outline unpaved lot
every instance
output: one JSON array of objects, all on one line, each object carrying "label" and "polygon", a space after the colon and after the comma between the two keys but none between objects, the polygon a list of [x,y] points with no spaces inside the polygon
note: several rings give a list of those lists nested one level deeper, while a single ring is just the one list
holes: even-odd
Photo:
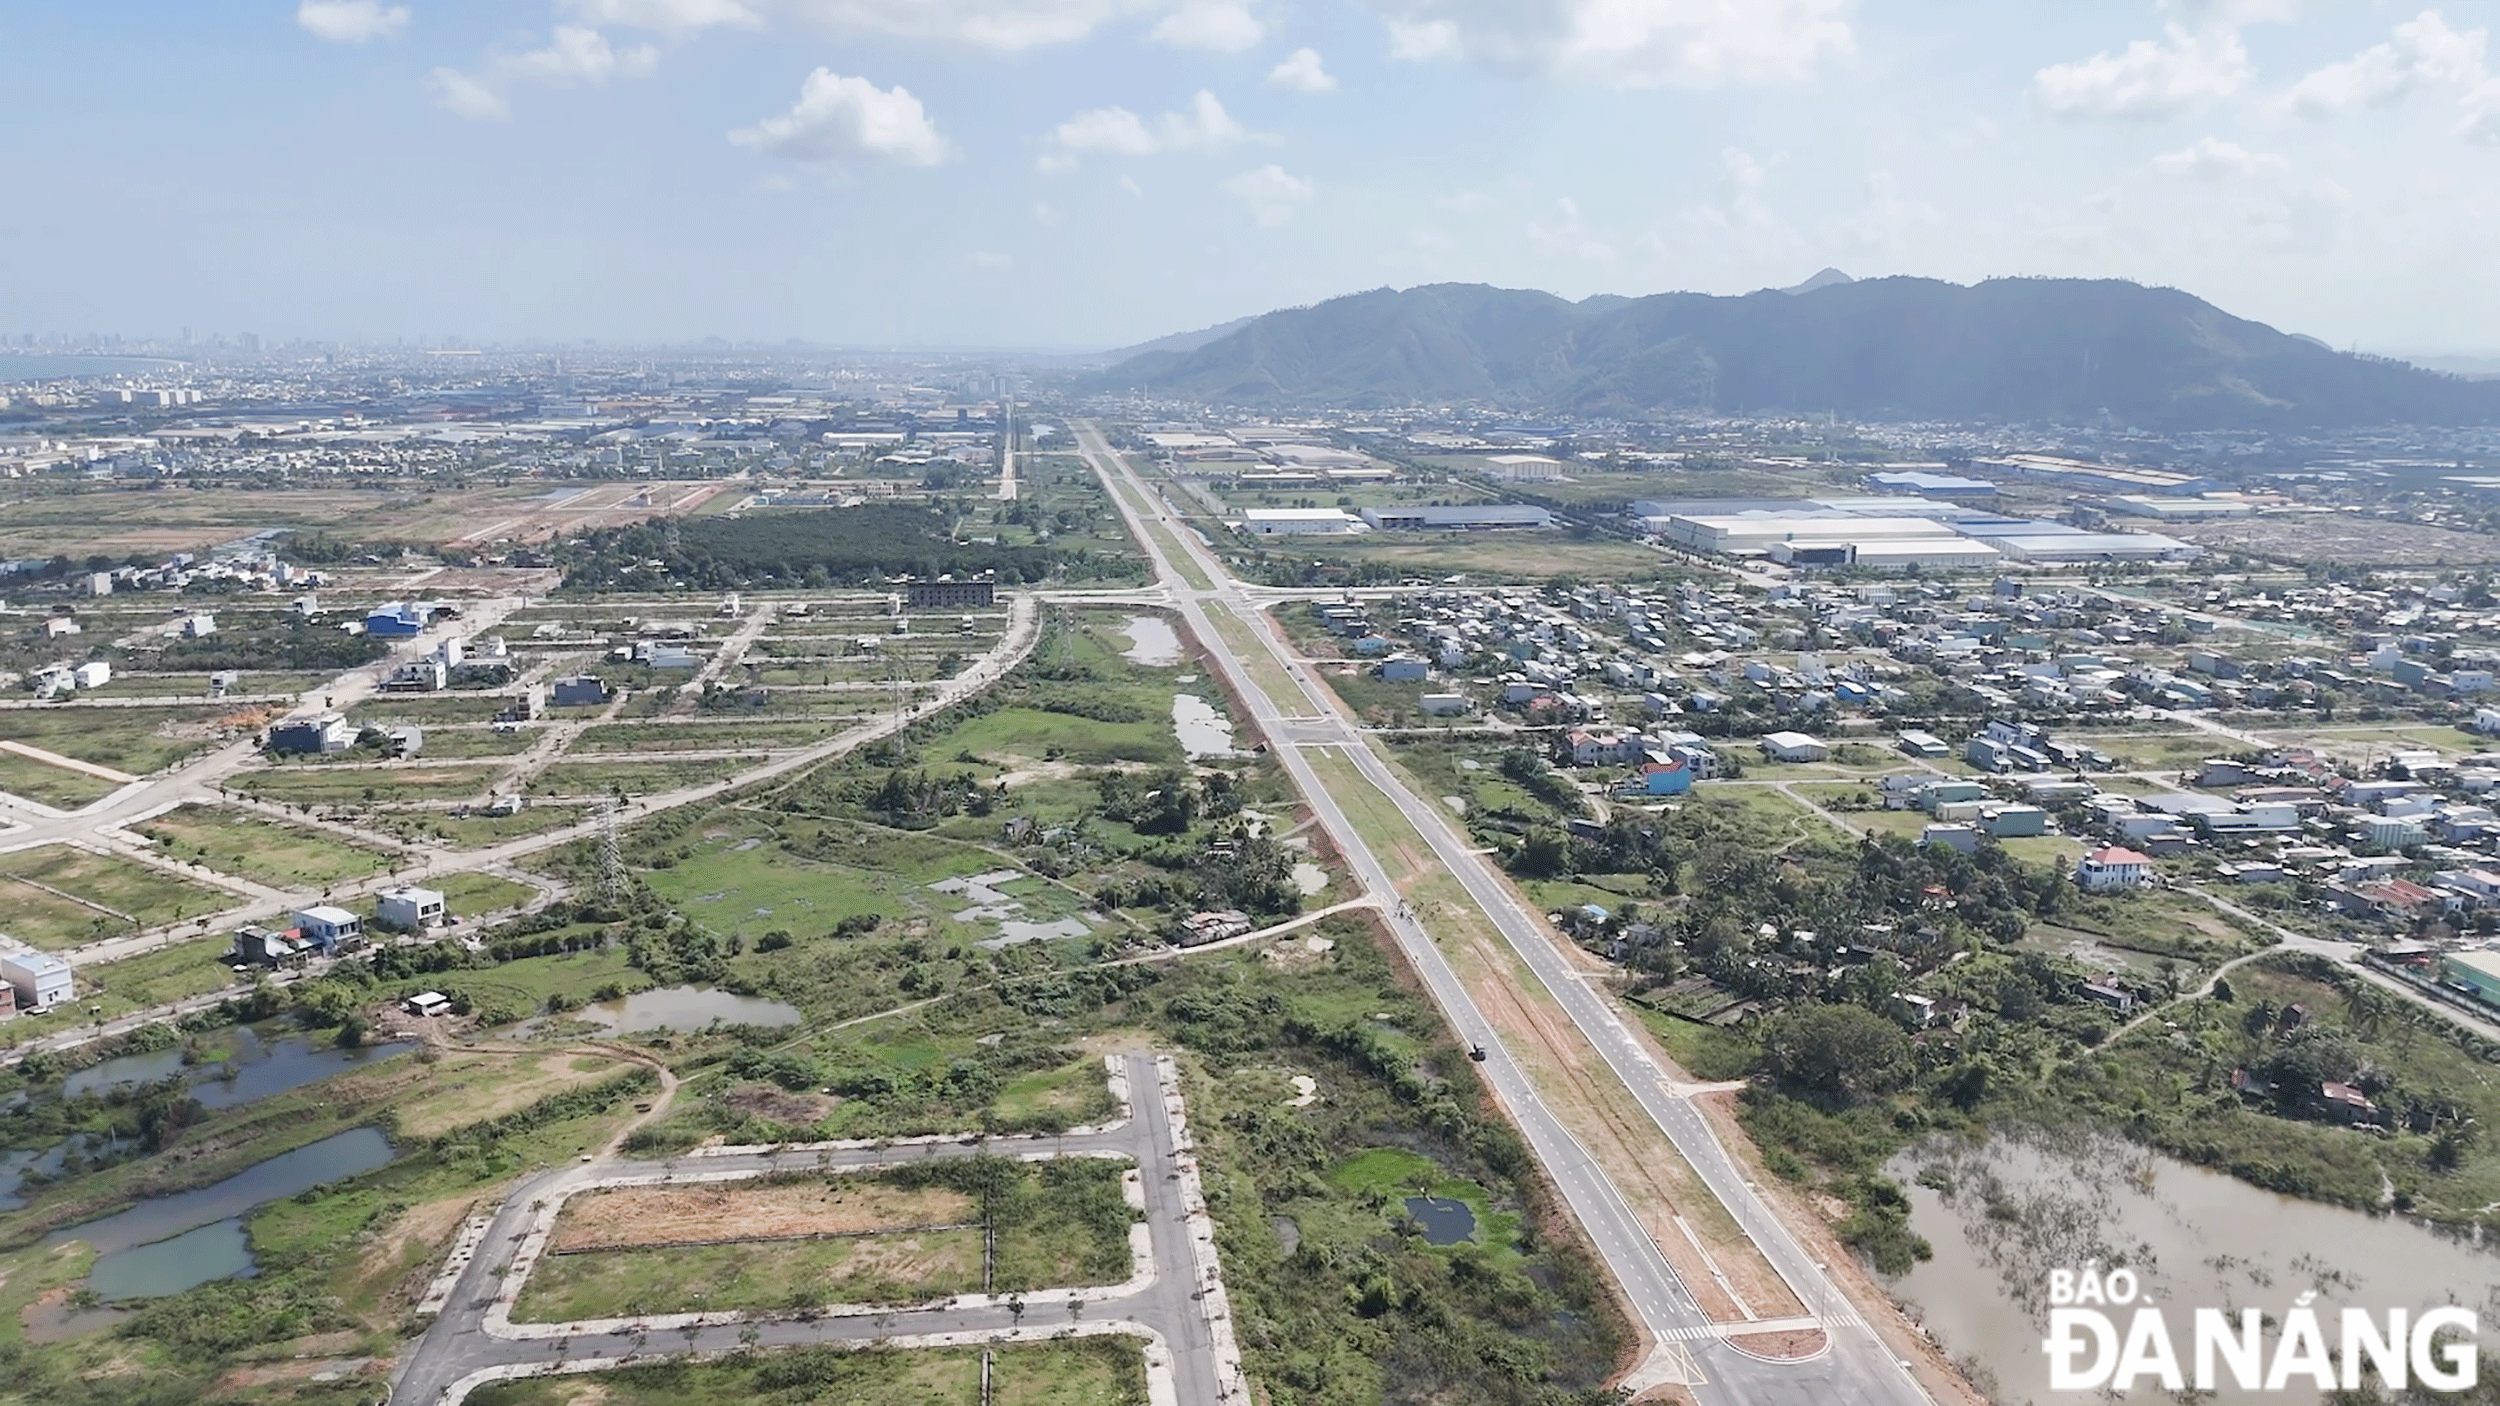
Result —
[{"label": "unpaved lot", "polygon": [[816,1235],[845,1235],[966,1225],[979,1219],[972,1198],[943,1188],[907,1190],[869,1181],[837,1178],[753,1185],[622,1188],[579,1195],[567,1202],[550,1246],[555,1252],[737,1239],[782,1239]]}]

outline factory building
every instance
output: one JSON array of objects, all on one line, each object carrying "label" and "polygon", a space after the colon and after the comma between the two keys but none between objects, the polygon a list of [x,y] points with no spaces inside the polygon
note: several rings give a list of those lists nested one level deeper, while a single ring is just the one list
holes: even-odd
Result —
[{"label": "factory building", "polygon": [[1364,522],[1376,530],[1411,530],[1434,531],[1521,528],[1539,529],[1551,526],[1552,514],[1546,509],[1526,505],[1483,504],[1451,506],[1405,506],[1364,509],[1361,515]]}]

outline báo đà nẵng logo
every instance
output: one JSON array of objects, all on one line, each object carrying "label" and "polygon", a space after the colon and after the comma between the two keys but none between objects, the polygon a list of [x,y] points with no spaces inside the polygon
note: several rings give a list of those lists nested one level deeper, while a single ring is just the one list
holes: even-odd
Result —
[{"label": "b\u00e1o \u0111\u00e0 n\u1eb5ng logo", "polygon": [[2138,1386],[2209,1391],[2357,1390],[2373,1378],[2387,1388],[2459,1393],[2477,1386],[2479,1317],[2470,1309],[2444,1305],[2423,1310],[2343,1308],[2326,1318],[2314,1307],[2315,1291],[2301,1293],[2289,1307],[2273,1315],[2259,1309],[2186,1308],[2152,1303],[2133,1270],[2087,1267],[2049,1273],[2049,1335],[2043,1340],[2052,1391],[2123,1393]]}]

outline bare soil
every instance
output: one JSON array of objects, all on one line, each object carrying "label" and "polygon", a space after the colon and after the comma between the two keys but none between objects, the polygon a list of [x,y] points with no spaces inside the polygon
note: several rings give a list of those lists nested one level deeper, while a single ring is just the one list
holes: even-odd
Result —
[{"label": "bare soil", "polygon": [[1820,1329],[1803,1329],[1756,1334],[1730,1335],[1727,1340],[1739,1349],[1777,1360],[1797,1360],[1810,1359],[1825,1350],[1828,1345],[1827,1335]]},{"label": "bare soil", "polygon": [[905,1231],[966,1224],[978,1218],[972,1198],[940,1188],[907,1190],[851,1179],[720,1187],[621,1188],[578,1195],[567,1202],[550,1244],[552,1250],[607,1249],[744,1238],[771,1239],[815,1235]]},{"label": "bare soil", "polygon": [[723,1096],[723,1102],[731,1108],[773,1121],[793,1125],[808,1125],[820,1121],[831,1112],[838,1100],[828,1096],[794,1093],[769,1084],[750,1084],[738,1085]]}]

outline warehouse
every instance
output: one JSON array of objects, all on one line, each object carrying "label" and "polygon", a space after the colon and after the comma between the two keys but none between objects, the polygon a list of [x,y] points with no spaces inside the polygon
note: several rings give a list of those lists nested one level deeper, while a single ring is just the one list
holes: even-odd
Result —
[{"label": "warehouse", "polygon": [[2067,532],[2048,536],[2009,536],[1989,539],[1992,545],[2014,560],[2034,564],[2056,564],[2107,561],[2185,560],[2198,556],[2200,549],[2189,543],[2156,534]]},{"label": "warehouse", "polygon": [[1868,543],[1889,540],[1953,541],[1959,536],[1951,525],[1920,516],[1862,517],[1827,510],[1809,515],[1786,514],[1678,515],[1665,519],[1663,533],[1670,541],[1700,551],[1721,554],[1764,553],[1777,543],[1793,541]]},{"label": "warehouse", "polygon": [[1551,525],[1553,515],[1545,509],[1526,505],[1481,504],[1458,506],[1407,506],[1365,509],[1362,514],[1363,521],[1376,530],[1482,530],[1506,528],[1544,528]]},{"label": "warehouse", "polygon": [[2002,563],[2001,553],[1984,543],[1950,534],[1941,537],[1886,541],[1802,540],[1772,544],[1767,555],[1776,563],[1799,566],[1854,566],[1874,569],[1935,568],[1985,568]]},{"label": "warehouse", "polygon": [[1344,535],[1362,530],[1362,524],[1341,510],[1333,508],[1294,509],[1249,509],[1244,512],[1241,530],[1250,535]]}]

